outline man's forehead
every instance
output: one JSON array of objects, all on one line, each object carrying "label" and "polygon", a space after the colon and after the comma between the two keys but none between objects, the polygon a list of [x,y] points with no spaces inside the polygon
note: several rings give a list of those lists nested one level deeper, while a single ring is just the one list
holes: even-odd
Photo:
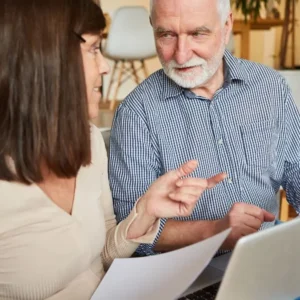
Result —
[{"label": "man's forehead", "polygon": [[[196,30],[196,28],[205,26],[211,28],[215,26],[219,20],[219,15],[216,4],[216,0],[160,0],[156,0],[152,16],[152,24],[155,30],[159,29],[160,27],[167,30],[181,30],[185,31]],[[207,1],[210,3],[207,5]]]},{"label": "man's forehead", "polygon": [[217,9],[217,1],[219,0],[154,0],[153,3],[154,12],[157,14],[175,15],[188,14],[186,13],[202,12],[207,13],[218,10]]},{"label": "man's forehead", "polygon": [[198,20],[205,19],[213,18],[218,15],[217,4],[217,0],[156,0],[153,7],[152,16],[152,21],[158,20],[160,21],[167,21],[173,19],[182,21],[192,19]]}]

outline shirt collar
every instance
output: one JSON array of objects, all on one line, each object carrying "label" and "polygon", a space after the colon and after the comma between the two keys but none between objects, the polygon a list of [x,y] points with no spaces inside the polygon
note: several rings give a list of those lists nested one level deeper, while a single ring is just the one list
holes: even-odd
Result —
[{"label": "shirt collar", "polygon": [[[238,81],[243,82],[247,84],[248,80],[248,76],[246,71],[241,63],[240,59],[234,57],[226,48],[224,55],[224,80],[224,84],[229,84],[233,81]],[[187,90],[183,88],[178,85],[165,74],[163,70],[161,70],[162,74],[163,90],[163,95],[164,95],[163,99],[166,99],[176,97],[181,94],[187,92]]]},{"label": "shirt collar", "polygon": [[230,83],[233,80],[241,81],[247,84],[249,79],[246,71],[241,63],[241,60],[235,57],[226,49],[224,55],[225,78],[225,81]]},{"label": "shirt collar", "polygon": [[185,89],[176,84],[175,82],[166,75],[163,69],[161,70],[162,74],[163,92],[163,99],[166,99],[176,97],[184,92]]}]

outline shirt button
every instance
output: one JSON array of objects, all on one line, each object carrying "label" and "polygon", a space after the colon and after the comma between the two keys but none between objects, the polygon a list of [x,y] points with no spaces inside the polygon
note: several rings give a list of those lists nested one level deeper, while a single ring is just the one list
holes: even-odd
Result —
[{"label": "shirt button", "polygon": [[228,178],[228,183],[230,184],[234,183],[233,182],[231,178]]},{"label": "shirt button", "polygon": [[218,142],[219,145],[223,145],[223,140],[221,139],[219,139]]}]

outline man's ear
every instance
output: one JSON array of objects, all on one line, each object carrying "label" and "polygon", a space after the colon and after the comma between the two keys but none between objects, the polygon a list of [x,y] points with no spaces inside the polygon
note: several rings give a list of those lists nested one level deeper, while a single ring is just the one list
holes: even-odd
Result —
[{"label": "man's ear", "polygon": [[225,35],[226,33],[225,40],[226,45],[228,44],[230,37],[233,27],[233,15],[231,11],[230,14],[228,16],[224,26],[225,30]]},{"label": "man's ear", "polygon": [[150,15],[149,17],[149,21],[151,26],[153,27],[153,25],[152,20]]}]

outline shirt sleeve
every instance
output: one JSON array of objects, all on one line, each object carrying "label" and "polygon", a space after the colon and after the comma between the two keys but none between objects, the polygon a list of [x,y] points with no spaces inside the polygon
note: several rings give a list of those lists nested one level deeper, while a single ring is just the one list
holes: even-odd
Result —
[{"label": "shirt sleeve", "polygon": [[285,84],[285,148],[284,173],[282,183],[283,188],[286,192],[288,201],[294,208],[299,215],[300,211],[300,115],[299,110],[296,105],[291,94],[289,87]]},{"label": "shirt sleeve", "polygon": [[[109,177],[113,197],[114,207],[118,223],[128,216],[134,205],[136,200],[144,194],[153,181],[155,181],[161,174],[159,156],[153,142],[145,121],[142,117],[122,103],[119,107],[116,113],[113,124],[110,141]],[[140,255],[151,255],[155,254],[153,248],[159,237],[166,221],[165,219],[161,219],[159,232],[153,244],[141,245],[136,252]]]},{"label": "shirt sleeve", "polygon": [[106,240],[104,248],[101,254],[104,267],[107,270],[115,258],[123,258],[130,257],[134,252],[140,243],[153,243],[159,229],[160,222],[159,218],[156,222],[149,230],[146,234],[136,239],[132,239],[130,240],[126,238],[129,226],[134,221],[137,216],[136,205],[134,205],[127,218],[125,219],[117,225],[113,207],[111,192],[108,180],[107,165],[107,157],[104,142],[102,136],[100,138],[100,145],[99,149],[101,154],[100,164],[102,169],[101,176],[101,183],[102,187],[101,202],[103,208],[106,228]]}]

